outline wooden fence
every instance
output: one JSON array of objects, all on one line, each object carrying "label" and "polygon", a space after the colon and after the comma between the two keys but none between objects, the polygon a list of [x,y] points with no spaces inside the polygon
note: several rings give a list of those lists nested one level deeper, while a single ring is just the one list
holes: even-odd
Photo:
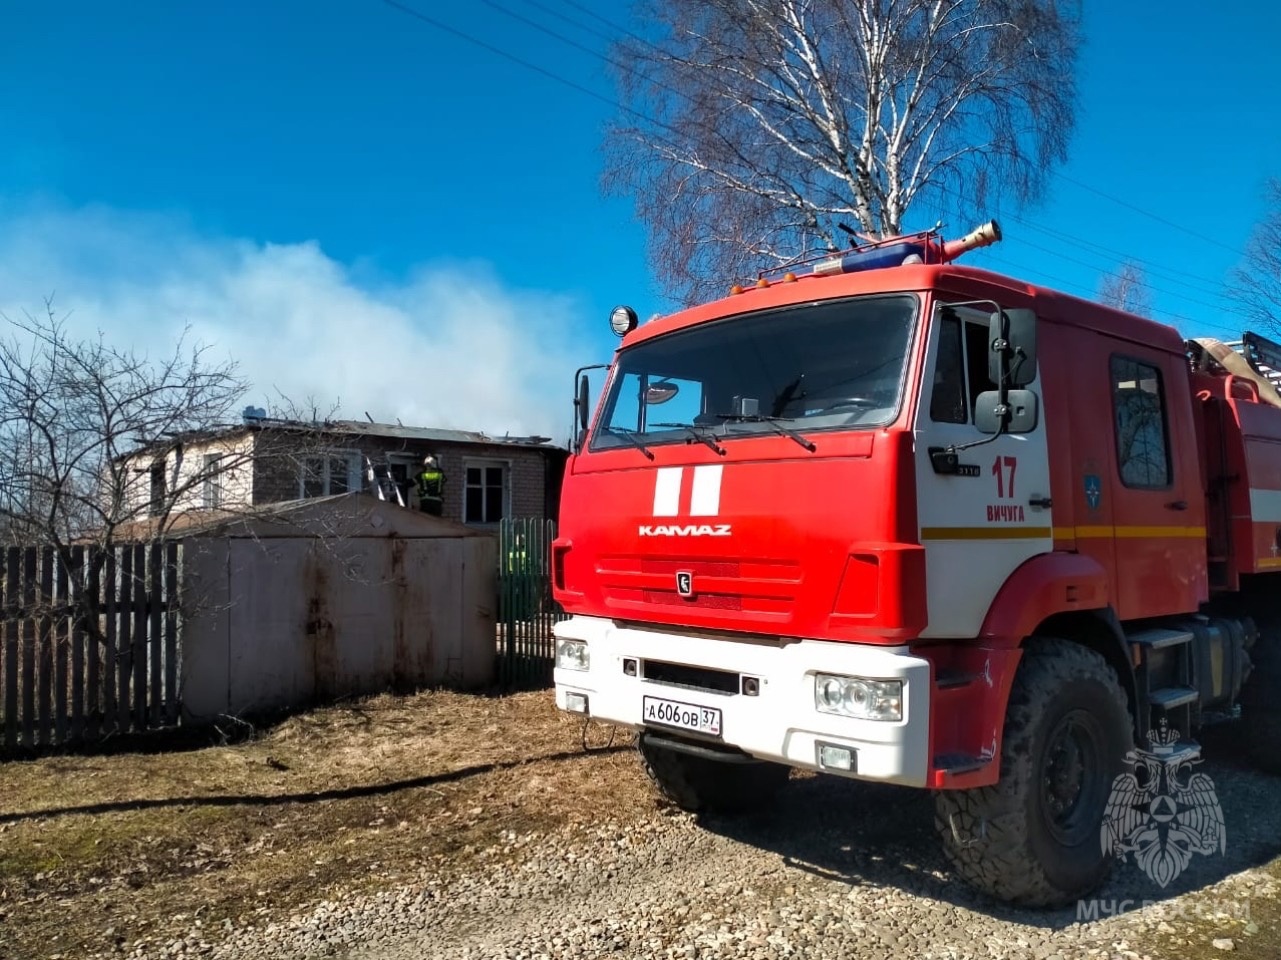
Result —
[{"label": "wooden fence", "polygon": [[[73,547],[65,564],[52,547],[12,546],[0,549],[0,611],[0,756],[41,748],[71,745],[125,732],[147,730],[176,724],[179,717],[179,632],[177,596],[181,545],[170,542],[123,545],[106,552],[92,547]],[[96,631],[89,601],[97,598]]]}]

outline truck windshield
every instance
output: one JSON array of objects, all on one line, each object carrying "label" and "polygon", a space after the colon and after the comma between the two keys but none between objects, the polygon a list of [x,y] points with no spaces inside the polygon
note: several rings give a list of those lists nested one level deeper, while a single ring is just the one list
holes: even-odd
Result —
[{"label": "truck windshield", "polygon": [[915,296],[902,294],[804,303],[716,321],[660,337],[620,352],[590,450],[596,451],[626,446],[692,442],[697,433],[714,433],[722,442],[744,436],[778,433],[779,424],[804,434],[828,429],[869,429],[890,423],[898,414],[911,333],[919,302]]}]

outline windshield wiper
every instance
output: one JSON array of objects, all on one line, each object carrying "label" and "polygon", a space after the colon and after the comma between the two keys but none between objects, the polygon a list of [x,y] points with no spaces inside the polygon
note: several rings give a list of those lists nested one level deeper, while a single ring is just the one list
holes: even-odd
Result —
[{"label": "windshield wiper", "polygon": [[724,455],[725,449],[716,443],[715,439],[697,430],[693,425],[677,423],[668,423],[656,423],[649,425],[655,427],[669,427],[683,429],[687,431],[691,437],[698,440],[711,448],[717,453]]},{"label": "windshield wiper", "polygon": [[791,422],[791,418],[785,418],[772,416],[739,414],[716,414],[717,418],[725,421],[763,423],[768,424],[779,434],[790,438],[811,452],[816,451],[816,445],[801,434],[783,426],[781,421]]},{"label": "windshield wiper", "polygon": [[621,436],[638,449],[650,460],[654,460],[654,454],[636,437],[636,432],[621,427],[605,426],[602,430],[608,434]]}]

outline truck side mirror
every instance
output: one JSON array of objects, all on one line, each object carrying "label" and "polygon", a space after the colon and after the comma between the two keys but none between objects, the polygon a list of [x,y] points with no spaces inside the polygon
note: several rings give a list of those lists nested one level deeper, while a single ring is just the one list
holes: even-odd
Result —
[{"label": "truck side mirror", "polygon": [[588,426],[589,410],[589,386],[587,374],[582,374],[579,381],[576,403],[580,431],[585,432]]},{"label": "truck side mirror", "polygon": [[991,315],[989,325],[989,378],[994,383],[1017,387],[1025,387],[1035,379],[1037,362],[1037,319],[1034,311],[1024,308],[997,311]]},{"label": "truck side mirror", "polygon": [[987,434],[1007,433],[1014,434],[1034,432],[1039,422],[1039,407],[1037,393],[1024,389],[1006,390],[1006,397],[1003,405],[1000,391],[984,391],[977,396],[974,410],[975,425],[980,432]]},{"label": "truck side mirror", "polygon": [[598,369],[609,369],[611,364],[595,364],[583,367],[575,371],[576,387],[573,402],[575,413],[572,423],[573,428],[570,443],[571,447],[575,453],[581,452],[589,422],[590,412],[590,397],[588,376],[584,371]]}]

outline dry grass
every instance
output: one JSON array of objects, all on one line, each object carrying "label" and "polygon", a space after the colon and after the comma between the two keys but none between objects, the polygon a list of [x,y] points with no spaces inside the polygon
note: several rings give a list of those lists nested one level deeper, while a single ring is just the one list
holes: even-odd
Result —
[{"label": "dry grass", "polygon": [[243,744],[163,753],[51,758],[0,766],[0,957],[8,945],[18,956],[76,955],[188,928],[197,917],[205,930],[216,930],[224,919],[251,913],[282,913],[346,891],[405,879],[426,864],[445,872],[465,869],[502,831],[543,832],[604,809],[621,818],[650,811],[656,806],[623,730],[616,733],[609,751],[610,730],[593,723],[585,734],[582,720],[557,712],[550,691],[493,698],[438,691],[406,697],[386,696],[295,717]]}]

